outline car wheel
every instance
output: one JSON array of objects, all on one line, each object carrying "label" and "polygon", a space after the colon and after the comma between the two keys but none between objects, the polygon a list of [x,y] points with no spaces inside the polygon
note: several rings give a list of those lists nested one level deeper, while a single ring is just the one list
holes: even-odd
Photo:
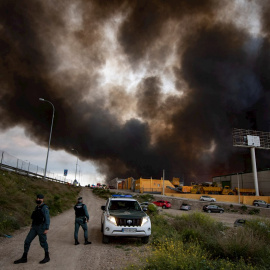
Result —
[{"label": "car wheel", "polygon": [[108,244],[110,239],[108,238],[110,237],[103,234],[102,242],[105,244]]},{"label": "car wheel", "polygon": [[257,207],[260,205],[256,203],[256,204],[253,205]]},{"label": "car wheel", "polygon": [[143,244],[147,244],[149,241],[149,236],[145,236],[147,237],[143,237],[142,236],[141,241]]},{"label": "car wheel", "polygon": [[223,213],[225,211],[221,210],[220,209],[220,213]]},{"label": "car wheel", "polygon": [[211,200],[211,202],[214,202],[216,200]]},{"label": "car wheel", "polygon": [[211,213],[211,210],[207,210],[208,213]]},{"label": "car wheel", "polygon": [[161,207],[164,209],[167,207],[164,205]]}]

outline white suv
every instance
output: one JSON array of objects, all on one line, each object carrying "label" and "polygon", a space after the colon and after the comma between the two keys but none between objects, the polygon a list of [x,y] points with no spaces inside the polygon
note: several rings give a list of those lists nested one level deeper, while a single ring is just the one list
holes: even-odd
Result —
[{"label": "white suv", "polygon": [[149,217],[142,209],[140,205],[137,200],[133,199],[131,195],[114,195],[108,199],[105,206],[100,206],[103,211],[101,219],[101,231],[103,234],[103,243],[109,243],[109,239],[114,236],[131,237],[136,237],[141,238],[142,243],[148,243],[151,232],[151,221]]},{"label": "white suv", "polygon": [[205,201],[216,202],[216,199],[209,196],[204,195],[200,197],[200,201]]}]

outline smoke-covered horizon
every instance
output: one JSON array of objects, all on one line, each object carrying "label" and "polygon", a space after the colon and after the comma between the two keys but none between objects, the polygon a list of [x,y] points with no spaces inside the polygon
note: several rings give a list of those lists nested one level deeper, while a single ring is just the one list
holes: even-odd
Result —
[{"label": "smoke-covered horizon", "polygon": [[[91,160],[107,178],[148,177],[160,178],[165,168],[167,178],[185,176],[186,181],[207,180],[212,176],[223,173],[231,173],[250,169],[248,150],[232,147],[232,128],[241,128],[269,131],[270,118],[268,110],[270,101],[270,80],[268,75],[270,67],[269,33],[270,29],[270,8],[262,1],[167,0],[128,1],[123,0],[107,1],[65,0],[60,1],[2,0],[0,4],[0,69],[1,75],[0,108],[1,116],[0,127],[2,131],[17,126],[23,127],[28,137],[40,145],[47,146],[52,108],[47,102],[40,102],[39,97],[52,102],[55,108],[55,118],[51,146],[55,150],[64,150],[72,154],[71,148],[77,148],[81,160]],[[257,152],[258,169],[268,167],[267,151]]]}]

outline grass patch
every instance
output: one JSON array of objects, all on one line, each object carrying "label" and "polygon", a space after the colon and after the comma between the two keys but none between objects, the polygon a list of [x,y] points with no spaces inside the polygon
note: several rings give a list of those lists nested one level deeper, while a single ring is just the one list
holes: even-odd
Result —
[{"label": "grass patch", "polygon": [[151,194],[143,194],[139,195],[135,195],[134,198],[138,200],[140,203],[145,202],[149,202],[154,200],[154,196]]},{"label": "grass patch", "polygon": [[36,195],[40,193],[45,194],[44,202],[49,206],[50,212],[50,216],[54,216],[72,207],[81,189],[77,187],[72,186],[44,180],[32,177],[24,176],[11,172],[0,170],[0,237],[4,234],[9,234],[23,226],[29,225],[31,222],[30,216],[36,205],[35,203]]},{"label": "grass patch", "polygon": [[109,199],[107,198],[111,197],[112,194],[117,194],[114,192],[112,192],[108,189],[97,188],[93,188],[93,193],[97,196],[104,199]]}]

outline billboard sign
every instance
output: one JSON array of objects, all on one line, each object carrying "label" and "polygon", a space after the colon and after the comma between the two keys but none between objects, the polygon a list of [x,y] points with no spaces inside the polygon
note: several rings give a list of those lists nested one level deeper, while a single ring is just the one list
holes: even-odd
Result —
[{"label": "billboard sign", "polygon": [[247,135],[247,142],[249,146],[261,147],[260,146],[260,137],[258,136]]}]

